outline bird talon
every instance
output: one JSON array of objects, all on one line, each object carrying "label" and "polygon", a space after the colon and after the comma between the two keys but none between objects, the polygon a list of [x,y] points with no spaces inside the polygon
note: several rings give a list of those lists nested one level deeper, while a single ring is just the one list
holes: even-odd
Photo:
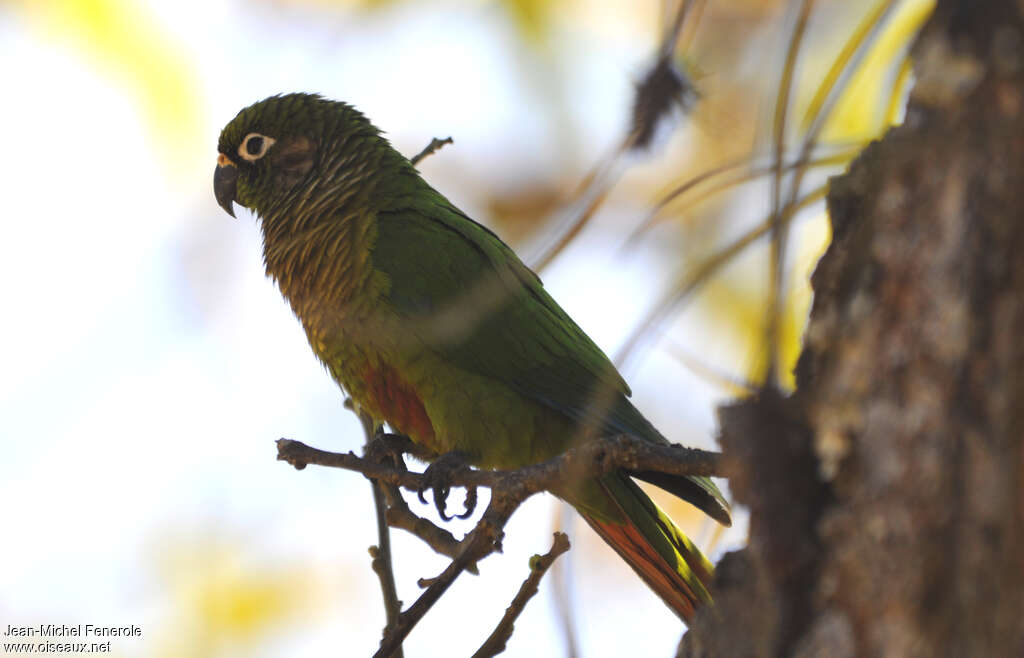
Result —
[{"label": "bird talon", "polygon": [[464,520],[469,518],[475,510],[477,503],[477,488],[474,486],[466,488],[466,496],[464,502],[464,513],[455,516],[457,518]]},{"label": "bird talon", "polygon": [[435,507],[441,519],[447,521],[457,518],[464,519],[471,515],[476,503],[476,495],[475,488],[467,488],[466,509],[463,514],[448,515],[447,510],[447,500],[451,490],[450,482],[453,476],[466,469],[466,457],[462,453],[452,452],[441,455],[427,467],[423,474],[425,482],[423,488],[416,493],[423,504],[428,504],[424,494],[428,490],[432,491]]},{"label": "bird talon", "polygon": [[450,490],[448,487],[435,487],[433,490],[433,494],[435,506],[441,519],[446,522],[452,520],[456,516],[450,516],[446,513],[447,505],[447,500]]}]

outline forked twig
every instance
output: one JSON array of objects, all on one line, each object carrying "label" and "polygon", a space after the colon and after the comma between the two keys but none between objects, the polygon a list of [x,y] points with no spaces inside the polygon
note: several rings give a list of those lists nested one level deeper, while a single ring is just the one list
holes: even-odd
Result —
[{"label": "forked twig", "polygon": [[489,658],[503,652],[514,629],[514,623],[525,607],[527,603],[538,591],[539,582],[556,559],[571,548],[568,538],[564,533],[556,531],[551,549],[544,555],[534,555],[530,561],[530,574],[524,582],[493,632],[474,654],[472,658]]}]

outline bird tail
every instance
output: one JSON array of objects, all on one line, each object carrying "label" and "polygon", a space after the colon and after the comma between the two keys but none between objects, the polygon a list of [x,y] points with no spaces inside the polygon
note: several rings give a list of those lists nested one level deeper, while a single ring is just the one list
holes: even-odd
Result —
[{"label": "bird tail", "polygon": [[[698,606],[712,602],[708,589],[713,574],[713,565],[624,471],[616,471],[592,482],[598,486],[584,486],[585,492],[578,490],[570,500],[589,524],[634,570],[683,621],[689,621]],[[598,488],[604,500],[597,502]]]}]

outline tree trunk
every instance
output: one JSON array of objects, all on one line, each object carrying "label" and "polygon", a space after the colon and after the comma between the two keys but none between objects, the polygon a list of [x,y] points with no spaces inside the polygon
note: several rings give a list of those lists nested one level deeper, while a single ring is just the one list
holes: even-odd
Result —
[{"label": "tree trunk", "polygon": [[797,391],[787,399],[770,392],[721,410],[722,439],[736,499],[751,508],[750,547],[724,557],[716,576],[716,606],[701,611],[679,648],[681,656],[923,656],[1024,656],[1024,0],[941,0],[914,47],[916,83],[904,124],[867,149],[844,175],[832,180],[829,201],[834,240],[812,277],[815,299],[797,372]]}]

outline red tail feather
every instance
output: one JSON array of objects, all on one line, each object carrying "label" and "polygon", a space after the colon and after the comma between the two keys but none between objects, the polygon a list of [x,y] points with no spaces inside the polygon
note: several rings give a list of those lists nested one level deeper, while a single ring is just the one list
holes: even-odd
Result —
[{"label": "red tail feather", "polygon": [[[675,565],[670,565],[643,536],[633,524],[601,521],[584,514],[582,515],[590,525],[641,577],[684,621],[690,621],[700,600],[697,595],[679,574]],[[703,582],[708,585],[705,579],[710,574],[701,574]]]}]

